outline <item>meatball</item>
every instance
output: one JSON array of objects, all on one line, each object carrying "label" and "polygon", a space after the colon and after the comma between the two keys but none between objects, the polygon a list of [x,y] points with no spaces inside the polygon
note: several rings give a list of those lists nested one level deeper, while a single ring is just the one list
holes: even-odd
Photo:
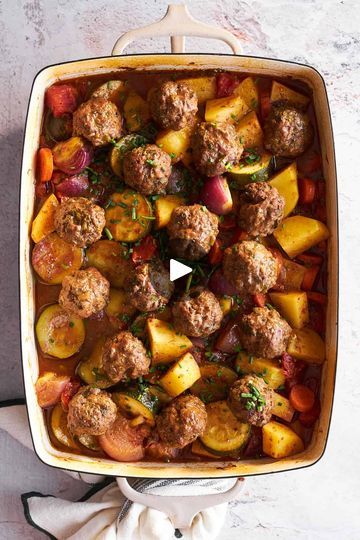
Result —
[{"label": "meatball", "polygon": [[85,247],[95,242],[100,239],[106,223],[105,216],[105,211],[101,207],[82,197],[76,197],[63,200],[56,210],[54,220],[56,231],[61,238],[67,242],[75,245],[79,247]]},{"label": "meatball", "polygon": [[146,350],[142,342],[130,332],[126,331],[122,331],[114,336],[107,339],[104,345],[102,359],[103,369],[111,381],[115,383],[126,380],[128,378],[135,379],[148,373],[150,364],[150,359],[147,355]]},{"label": "meatball", "polygon": [[90,267],[90,268],[75,271],[65,277],[63,281],[59,297],[59,303],[66,312],[77,317],[83,318],[87,318],[103,309],[107,304],[109,300],[109,295],[110,285],[108,281],[96,268]]},{"label": "meatball", "polygon": [[71,433],[78,436],[87,435],[99,436],[105,433],[115,420],[117,412],[117,406],[112,400],[110,395],[104,391],[87,385],[79,390],[69,403],[69,407],[67,419],[68,427]]},{"label": "meatball", "polygon": [[295,158],[301,155],[312,143],[314,136],[314,130],[307,114],[293,106],[286,104],[280,103],[273,105],[265,124],[264,129],[264,144],[265,148],[275,155],[284,157]]},{"label": "meatball", "polygon": [[259,427],[261,427],[270,421],[272,414],[272,409],[274,405],[274,391],[265,383],[263,379],[255,375],[247,375],[233,383],[229,391],[228,400],[229,407],[235,416],[241,421]]},{"label": "meatball", "polygon": [[249,240],[235,244],[224,251],[223,266],[224,275],[230,284],[234,286],[240,294],[249,294],[264,293],[274,286],[277,280],[278,272],[278,263],[276,257],[260,243]]},{"label": "meatball", "polygon": [[196,94],[187,84],[177,81],[166,81],[152,91],[149,96],[149,105],[151,114],[156,123],[164,129],[180,130],[193,121],[198,109],[198,103]]},{"label": "meatball", "polygon": [[283,218],[285,203],[284,197],[280,196],[277,189],[264,182],[248,184],[240,196],[239,201],[238,220],[240,228],[246,231],[251,237],[260,236],[266,236],[272,234],[275,229]]},{"label": "meatball", "polygon": [[82,103],[73,115],[73,135],[77,135],[82,136],[90,141],[94,146],[99,147],[109,144],[112,139],[118,139],[122,133],[122,118],[118,109],[114,103],[102,97],[98,97]]},{"label": "meatball", "polygon": [[157,429],[160,437],[163,442],[177,448],[182,448],[191,443],[199,436],[203,434],[206,426],[207,416],[204,403],[197,397],[192,395],[184,395],[176,398],[166,407],[161,412],[157,417],[156,422]]},{"label": "meatball", "polygon": [[172,310],[174,328],[179,332],[192,337],[206,337],[213,333],[220,328],[221,322],[223,317],[223,313],[219,302],[215,295],[209,290],[198,287],[180,297],[178,301],[174,303]]},{"label": "meatball", "polygon": [[124,155],[123,165],[124,179],[125,183],[134,189],[145,195],[165,193],[171,171],[171,158],[167,153],[154,144],[150,144],[133,149]]},{"label": "meatball", "polygon": [[246,351],[257,356],[271,359],[281,355],[286,352],[289,340],[292,334],[292,330],[288,323],[284,320],[276,310],[264,307],[262,308],[254,308],[251,313],[243,316],[240,322],[238,329],[240,340],[242,345]]},{"label": "meatball", "polygon": [[191,206],[180,206],[173,211],[168,225],[169,243],[172,251],[176,256],[191,260],[198,260],[207,254],[210,250],[215,241],[217,235],[219,231],[218,226],[218,217],[214,214],[208,211],[205,206],[195,204]]},{"label": "meatball", "polygon": [[161,262],[156,260],[151,262],[138,265],[133,271],[127,282],[127,291],[129,302],[140,311],[154,311],[163,307],[168,303],[174,290],[174,285],[170,280],[170,275]]},{"label": "meatball", "polygon": [[239,161],[243,150],[242,145],[234,127],[229,123],[220,122],[216,123],[203,122],[199,124],[192,138],[193,159],[195,166],[202,175],[209,176],[219,175],[227,171],[228,168]]}]

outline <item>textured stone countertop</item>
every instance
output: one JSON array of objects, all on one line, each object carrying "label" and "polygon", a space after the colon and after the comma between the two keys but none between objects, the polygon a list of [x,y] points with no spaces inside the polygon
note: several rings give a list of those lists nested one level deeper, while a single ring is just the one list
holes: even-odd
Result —
[{"label": "textured stone countertop", "polygon": [[[275,539],[292,540],[358,540],[360,536],[359,488],[360,462],[358,455],[360,444],[360,390],[359,334],[360,312],[360,188],[359,165],[356,160],[360,153],[359,97],[360,81],[360,13],[358,0],[220,0],[216,1],[190,0],[188,5],[192,14],[198,19],[224,27],[235,33],[242,40],[244,53],[299,61],[315,66],[325,77],[330,100],[335,135],[338,169],[341,237],[340,344],[336,397],[331,430],[326,454],[316,466],[300,471],[248,479],[241,499],[231,503],[227,523],[221,539],[271,540]],[[17,235],[19,173],[24,122],[31,83],[38,70],[46,65],[72,59],[109,54],[117,37],[126,30],[152,22],[165,12],[166,4],[163,0],[135,1],[107,0],[1,0],[0,5],[0,89],[1,163],[0,220],[0,328],[1,336],[0,359],[0,399],[21,397],[23,392],[20,371],[18,310]],[[6,540],[40,539],[45,537],[25,523],[20,502],[21,492],[34,490],[75,499],[86,491],[86,487],[62,473],[42,465],[31,452],[22,448],[5,434],[0,433],[0,538]],[[189,39],[189,51],[226,52],[225,45]],[[167,40],[135,43],[128,51],[167,50]]]}]

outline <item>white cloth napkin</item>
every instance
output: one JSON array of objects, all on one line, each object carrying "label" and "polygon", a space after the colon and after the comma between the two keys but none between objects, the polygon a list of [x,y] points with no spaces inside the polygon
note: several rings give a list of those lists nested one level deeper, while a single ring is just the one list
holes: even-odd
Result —
[{"label": "white cloth napkin", "polygon": [[[115,480],[95,475],[65,472],[71,476],[89,483],[96,484],[83,498],[76,502],[69,501],[32,492],[22,496],[25,515],[30,524],[48,534],[50,538],[58,540],[168,540],[181,537],[185,540],[213,540],[218,536],[225,520],[227,509],[227,502],[199,512],[193,520],[190,528],[179,531],[174,529],[170,519],[162,512],[127,500],[121,492]],[[226,491],[237,481],[233,479],[215,480],[144,480],[138,479],[132,482],[132,487],[138,491],[162,496],[201,495]],[[25,406],[19,404],[9,405],[6,401],[0,409],[0,427],[22,444],[33,450]]]}]

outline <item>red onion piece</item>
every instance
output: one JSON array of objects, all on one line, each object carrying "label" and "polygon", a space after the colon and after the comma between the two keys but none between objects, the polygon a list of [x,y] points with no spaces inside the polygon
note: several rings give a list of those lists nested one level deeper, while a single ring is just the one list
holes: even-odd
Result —
[{"label": "red onion piece", "polygon": [[75,175],[81,172],[91,163],[93,155],[93,150],[91,145],[79,137],[72,137],[66,141],[56,144],[53,149],[53,153],[54,163],[56,167],[67,174]]},{"label": "red onion piece", "polygon": [[89,182],[87,176],[84,174],[80,174],[78,175],[70,176],[61,181],[56,187],[56,194],[59,198],[64,197],[78,197],[83,195],[88,190],[89,186]]},{"label": "red onion piece", "polygon": [[206,180],[200,192],[200,198],[209,210],[219,215],[224,215],[230,213],[233,207],[233,203],[231,193],[226,178],[222,176],[215,176]]},{"label": "red onion piece", "polygon": [[238,291],[227,281],[220,269],[214,272],[211,277],[209,281],[209,287],[212,292],[217,295],[222,296],[232,296],[236,295]]}]

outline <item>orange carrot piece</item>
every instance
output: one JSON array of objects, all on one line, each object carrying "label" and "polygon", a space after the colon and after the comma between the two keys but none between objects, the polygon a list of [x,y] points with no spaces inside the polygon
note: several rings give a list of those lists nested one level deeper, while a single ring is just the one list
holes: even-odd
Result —
[{"label": "orange carrot piece", "polygon": [[320,269],[320,266],[311,266],[307,268],[303,278],[301,288],[306,291],[311,291],[311,288],[312,289],[317,276]]},{"label": "orange carrot piece", "polygon": [[265,294],[259,293],[255,293],[257,294],[253,294],[252,297],[254,304],[258,307],[265,307],[266,303],[266,298]]},{"label": "orange carrot piece", "polygon": [[215,241],[208,255],[208,259],[209,263],[213,265],[218,264],[220,263],[223,257],[223,251],[221,248],[221,244],[219,240],[215,240]]},{"label": "orange carrot piece", "polygon": [[318,292],[308,291],[307,294],[308,300],[309,300],[322,305],[326,305],[327,301],[327,296],[324,294]]},{"label": "orange carrot piece", "polygon": [[45,182],[50,181],[53,173],[53,157],[51,149],[47,148],[40,148],[38,152],[37,161],[37,174],[39,182]]},{"label": "orange carrot piece", "polygon": [[298,180],[299,196],[299,200],[300,204],[311,204],[315,200],[316,194],[316,184],[313,179],[307,178],[299,178]]},{"label": "orange carrot piece", "polygon": [[290,393],[289,398],[291,404],[294,409],[300,412],[309,412],[313,407],[315,403],[315,395],[313,391],[309,388],[303,385],[299,384],[298,385],[294,385],[291,389]]}]

